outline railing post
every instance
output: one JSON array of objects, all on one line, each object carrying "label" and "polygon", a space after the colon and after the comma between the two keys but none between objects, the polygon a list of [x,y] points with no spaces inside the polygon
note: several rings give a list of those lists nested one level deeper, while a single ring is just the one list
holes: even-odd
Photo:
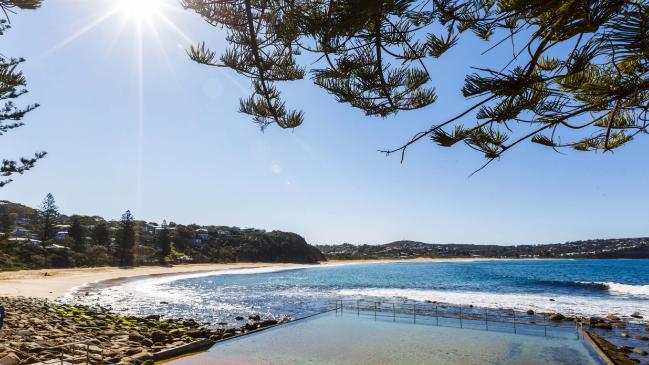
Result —
[{"label": "railing post", "polygon": [[416,323],[416,305],[417,304],[413,303],[413,323]]},{"label": "railing post", "polygon": [[377,315],[377,302],[374,302],[374,315],[376,321]]},{"label": "railing post", "polygon": [[463,328],[463,323],[462,318],[463,320],[462,316],[463,317],[462,311],[462,307],[461,304],[459,308],[460,312],[460,327]]},{"label": "railing post", "polygon": [[516,313],[514,309],[513,314],[513,319],[514,331],[515,335],[517,333],[516,326]]},{"label": "railing post", "polygon": [[360,314],[360,300],[357,300],[357,315],[359,318]]},{"label": "railing post", "polygon": [[436,319],[436,325],[439,326],[439,317],[438,306],[436,303],[435,307]]},{"label": "railing post", "polygon": [[396,316],[395,305],[396,304],[392,303],[393,311],[393,322],[397,321],[396,320]]},{"label": "railing post", "polygon": [[485,324],[487,332],[489,330],[488,323],[488,308],[486,308],[485,311]]}]

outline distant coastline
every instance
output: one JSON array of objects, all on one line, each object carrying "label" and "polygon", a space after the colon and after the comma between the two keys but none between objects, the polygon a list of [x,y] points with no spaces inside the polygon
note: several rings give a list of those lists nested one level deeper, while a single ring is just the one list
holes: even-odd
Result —
[{"label": "distant coastline", "polygon": [[[161,266],[144,266],[131,268],[105,267],[54,269],[25,270],[0,272],[0,297],[4,296],[11,297],[22,296],[49,299],[58,298],[68,293],[75,288],[94,283],[99,283],[114,280],[152,277],[166,275],[179,275],[226,270],[260,268],[265,267],[301,267],[306,265],[289,263],[229,263],[225,264],[188,264],[165,267]],[[401,262],[450,262],[531,260],[529,259],[468,258],[414,258],[412,259],[365,259],[343,260],[331,260],[313,265],[344,265]]]}]

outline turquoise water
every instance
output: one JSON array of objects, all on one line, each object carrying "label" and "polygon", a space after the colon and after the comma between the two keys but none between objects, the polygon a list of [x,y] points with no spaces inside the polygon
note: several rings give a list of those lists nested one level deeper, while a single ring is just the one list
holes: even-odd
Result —
[{"label": "turquoise water", "polygon": [[117,287],[109,287],[73,299],[91,304],[100,303],[133,314],[164,314],[174,317],[189,316],[211,323],[223,322],[236,323],[234,316],[258,312],[267,317],[298,317],[320,311],[333,303],[336,298],[343,298],[406,302],[432,301],[484,308],[508,308],[569,314],[602,315],[613,313],[625,316],[637,311],[649,313],[649,260],[559,260],[549,261],[532,260],[524,261],[432,262],[305,266],[290,269],[268,268],[228,271],[133,281]]},{"label": "turquoise water", "polygon": [[600,364],[598,359],[583,342],[577,339],[573,329],[563,336],[547,337],[416,324],[401,318],[394,322],[390,319],[375,320],[370,316],[338,315],[332,312],[217,344],[207,352],[172,362],[172,365],[199,364],[239,365],[266,364],[280,365],[297,364],[419,364],[439,365],[468,364],[518,364],[535,365],[552,364],[589,365]]}]

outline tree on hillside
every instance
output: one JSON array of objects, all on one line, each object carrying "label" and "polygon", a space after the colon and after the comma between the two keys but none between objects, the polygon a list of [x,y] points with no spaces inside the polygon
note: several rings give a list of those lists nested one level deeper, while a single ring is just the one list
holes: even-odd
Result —
[{"label": "tree on hillside", "polygon": [[85,230],[82,225],[78,217],[75,217],[73,220],[68,232],[74,243],[72,250],[79,252],[85,252]]},{"label": "tree on hillside", "polygon": [[136,245],[136,234],[134,217],[128,209],[122,216],[120,222],[119,221],[120,230],[118,235],[117,250],[116,254],[119,262],[119,266],[134,266],[135,262],[135,254],[134,250]]},{"label": "tree on hillside", "polygon": [[[440,146],[449,147],[461,142],[484,155],[489,163],[522,142],[531,142],[554,149],[568,147],[580,151],[612,151],[648,131],[649,119],[649,3],[642,1],[567,0],[555,1],[388,0],[378,1],[302,0],[237,0],[224,2],[209,0],[181,0],[184,6],[197,12],[211,25],[226,28],[229,46],[221,57],[202,43],[191,47],[188,54],[195,62],[219,68],[229,68],[251,80],[253,94],[240,101],[240,111],[249,115],[263,128],[275,124],[283,128],[297,128],[303,121],[303,111],[288,109],[278,89],[277,83],[302,79],[309,73],[315,84],[333,95],[336,100],[359,109],[367,115],[384,117],[408,110],[423,108],[437,101],[432,77],[444,71],[435,69],[435,60],[457,45],[471,33],[485,42],[485,52],[501,46],[513,55],[499,65],[490,67],[478,64],[466,78],[462,92],[472,106],[433,118],[431,126],[396,148],[384,150],[386,154],[398,153],[403,158],[408,147],[427,138]],[[312,56],[299,59],[300,53]]]},{"label": "tree on hillside", "polygon": [[0,233],[6,234],[10,233],[13,226],[13,222],[9,214],[3,213],[5,214],[0,215]]},{"label": "tree on hillside", "polygon": [[91,232],[91,237],[94,244],[100,245],[108,247],[110,244],[110,235],[108,227],[105,222],[98,222],[93,228]]},{"label": "tree on hillside", "polygon": [[165,219],[162,224],[162,229],[157,238],[158,257],[161,264],[164,264],[166,259],[171,253],[171,246],[172,244],[169,230]]},{"label": "tree on hillside", "polygon": [[[15,105],[13,101],[28,91],[24,88],[26,85],[26,80],[22,73],[17,68],[25,60],[21,58],[9,58],[5,56],[0,51],[0,103],[4,102],[4,105],[0,105],[0,136],[25,124],[21,121],[26,114],[38,107],[38,104],[32,104],[22,107]],[[9,177],[16,174],[21,174],[34,167],[35,163],[46,155],[46,152],[36,152],[33,157],[22,157],[17,160],[7,159],[2,159],[2,164],[0,164],[0,176],[7,178],[0,181],[0,188],[13,181]],[[0,8],[6,19],[0,19],[0,35],[4,34],[10,27],[8,14],[14,12],[13,8],[26,9],[35,9],[41,6],[42,0],[0,0]]]},{"label": "tree on hillside", "polygon": [[39,209],[39,212],[41,220],[41,240],[44,245],[46,241],[52,238],[53,228],[57,218],[59,214],[58,211],[55,200],[52,194],[48,193],[44,199]]}]

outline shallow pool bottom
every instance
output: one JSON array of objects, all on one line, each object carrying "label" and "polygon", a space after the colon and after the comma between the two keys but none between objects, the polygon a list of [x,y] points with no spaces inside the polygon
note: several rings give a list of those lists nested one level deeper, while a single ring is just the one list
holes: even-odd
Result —
[{"label": "shallow pool bottom", "polygon": [[300,364],[415,364],[445,365],[454,364],[523,364],[527,365],[546,364],[593,365],[602,363],[586,344],[575,336],[545,336],[509,333],[501,331],[490,331],[412,323],[402,319],[393,320],[375,319],[371,316],[337,315],[334,311],[220,343],[207,352],[173,361],[172,365],[195,364],[246,365],[272,364],[277,365]]}]

